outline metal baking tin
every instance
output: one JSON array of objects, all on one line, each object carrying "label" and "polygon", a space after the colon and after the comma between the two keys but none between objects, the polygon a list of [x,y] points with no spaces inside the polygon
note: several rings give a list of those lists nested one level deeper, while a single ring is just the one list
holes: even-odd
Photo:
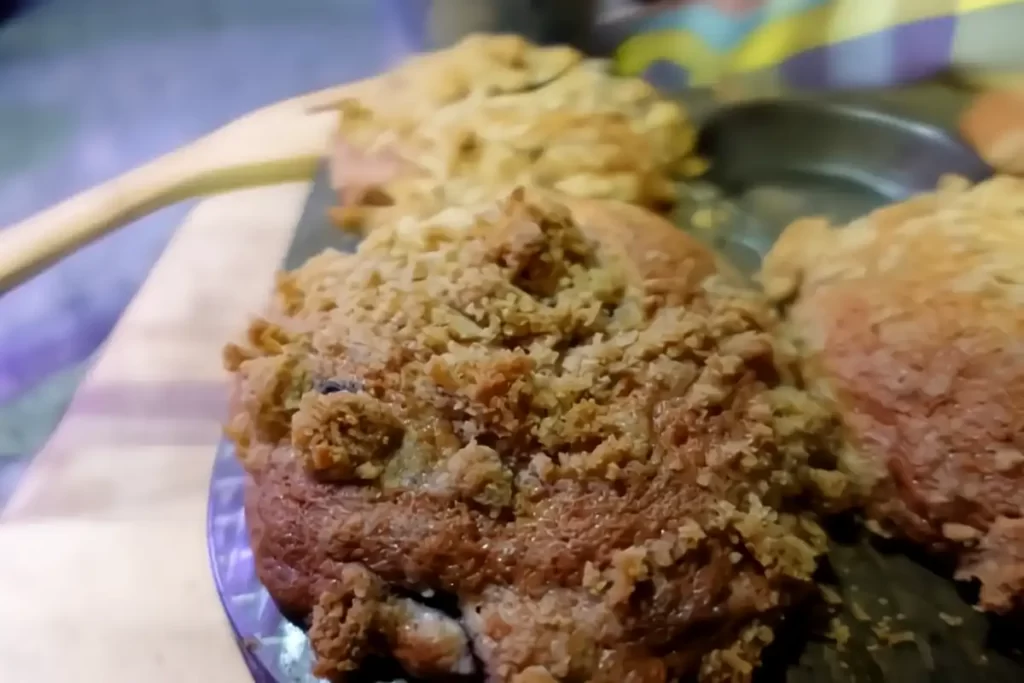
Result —
[{"label": "metal baking tin", "polygon": [[698,149],[710,162],[709,172],[696,184],[684,190],[679,224],[686,226],[694,223],[687,215],[719,201],[717,220],[711,226],[714,245],[744,270],[753,270],[785,226],[798,217],[822,215],[842,224],[884,205],[935,189],[943,175],[954,174],[975,182],[990,176],[991,170],[964,142],[937,125],[873,108],[837,101],[788,99],[753,101],[720,109],[706,118],[699,136]]},{"label": "metal baking tin", "polygon": [[[729,217],[710,239],[730,257],[752,271],[786,222],[799,214],[822,213],[839,221],[932,187],[941,173],[956,173],[978,181],[990,172],[965,145],[938,125],[888,112],[885,96],[870,103],[786,101],[746,103],[712,111],[704,119],[700,143],[712,166],[704,180],[685,188],[680,208],[681,226],[699,232],[688,222],[694,211],[707,206],[723,207]],[[974,611],[959,593],[965,587],[902,552],[888,552],[859,536],[835,543],[828,560],[836,587],[846,601],[838,616],[851,632],[844,650],[807,634],[810,615],[795,615],[779,636],[783,644],[768,655],[757,680],[796,683],[896,681],[903,683],[957,683],[980,676],[989,683],[1024,681],[1017,626]],[[218,450],[210,491],[208,522],[209,553],[216,586],[243,655],[257,683],[313,683],[309,645],[302,631],[282,617],[256,576],[243,511],[244,473],[226,442]],[[327,224],[326,211],[334,200],[325,173],[319,174],[284,265],[292,269],[325,248],[353,249],[356,240]],[[894,646],[879,646],[871,627],[888,615],[892,629],[915,633],[914,641]],[[955,628],[939,617],[940,612],[963,623]],[[874,621],[866,623],[856,617],[866,611]],[[927,110],[934,113],[934,100],[924,100]]]}]

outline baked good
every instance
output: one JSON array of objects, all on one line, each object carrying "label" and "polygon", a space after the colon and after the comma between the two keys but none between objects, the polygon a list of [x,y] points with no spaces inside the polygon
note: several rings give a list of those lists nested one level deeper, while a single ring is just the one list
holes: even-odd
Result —
[{"label": "baked good", "polygon": [[955,179],[936,192],[878,210],[838,230],[819,219],[804,219],[789,227],[766,259],[762,278],[767,294],[787,310],[786,329],[807,357],[806,374],[839,410],[861,465],[877,482],[866,508],[877,529],[956,556],[959,577],[981,580],[980,605],[988,610],[1007,611],[1021,605],[1024,588],[1024,248],[1024,181],[1003,175],[972,187]]},{"label": "baked good", "polygon": [[998,172],[1024,176],[1024,91],[1004,90],[989,90],[977,95],[962,115],[959,124],[961,134],[974,148],[983,159]]},{"label": "baked good", "polygon": [[517,35],[472,35],[450,49],[415,57],[381,77],[375,88],[340,104],[340,128],[331,159],[332,182],[341,203],[331,213],[340,225],[361,228],[389,219],[388,213],[425,216],[451,205],[488,201],[518,186],[544,188],[575,197],[615,199],[654,208],[665,208],[675,201],[677,180],[700,173],[705,165],[694,155],[695,131],[680,103],[663,98],[642,79],[611,76],[602,61],[587,60],[572,47],[538,47]]},{"label": "baked good", "polygon": [[717,275],[713,256],[666,221],[638,207],[608,201],[574,200],[569,208],[520,191],[477,212],[455,207],[423,222],[412,218],[374,230],[353,254],[327,252],[280,278],[271,307],[224,354],[236,386],[228,433],[249,476],[246,506],[258,576],[285,613],[307,621],[319,676],[342,678],[371,655],[393,656],[410,672],[425,678],[469,674],[495,682],[573,681],[659,683],[700,670],[706,680],[747,681],[780,612],[806,592],[827,539],[809,509],[839,507],[847,493],[847,476],[836,468],[837,435],[832,415],[793,383],[790,360],[772,344],[773,315],[760,296]]}]

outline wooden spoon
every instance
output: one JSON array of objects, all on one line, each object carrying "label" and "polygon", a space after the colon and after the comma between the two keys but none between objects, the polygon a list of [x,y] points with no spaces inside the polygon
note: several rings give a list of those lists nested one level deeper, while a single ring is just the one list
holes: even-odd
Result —
[{"label": "wooden spoon", "polygon": [[242,117],[208,135],[110,181],[79,194],[21,222],[0,230],[0,292],[8,289],[89,242],[142,215],[184,199],[244,187],[311,179],[328,150],[337,119],[333,110],[342,99],[367,95],[380,79],[368,79],[303,95],[268,106]]}]

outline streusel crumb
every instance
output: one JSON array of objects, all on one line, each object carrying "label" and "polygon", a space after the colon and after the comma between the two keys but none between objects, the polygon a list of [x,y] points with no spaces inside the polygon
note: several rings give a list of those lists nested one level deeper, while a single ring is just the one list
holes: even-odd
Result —
[{"label": "streusel crumb", "polygon": [[695,129],[680,103],[664,97],[643,80],[612,75],[571,47],[538,47],[515,35],[475,35],[446,50],[413,58],[381,78],[376,94],[341,102],[340,127],[331,165],[333,182],[341,203],[331,214],[342,227],[364,229],[401,215],[427,216],[447,206],[488,201],[518,186],[549,189],[573,197],[615,199],[659,209],[674,204],[677,182],[703,171],[704,164],[695,154]]}]

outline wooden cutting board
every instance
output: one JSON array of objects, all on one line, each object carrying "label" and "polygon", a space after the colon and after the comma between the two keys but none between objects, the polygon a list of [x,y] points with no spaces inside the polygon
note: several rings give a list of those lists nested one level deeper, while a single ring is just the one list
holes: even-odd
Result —
[{"label": "wooden cutting board", "polygon": [[244,326],[248,313],[262,307],[311,187],[307,182],[223,194],[203,202],[187,218],[122,318],[77,393],[62,423],[27,471],[0,519],[0,657],[4,681],[32,683],[178,683],[194,681],[243,682],[252,681],[238,652],[213,586],[206,553],[204,526],[210,475],[225,405],[226,377],[220,366],[220,346]]}]

